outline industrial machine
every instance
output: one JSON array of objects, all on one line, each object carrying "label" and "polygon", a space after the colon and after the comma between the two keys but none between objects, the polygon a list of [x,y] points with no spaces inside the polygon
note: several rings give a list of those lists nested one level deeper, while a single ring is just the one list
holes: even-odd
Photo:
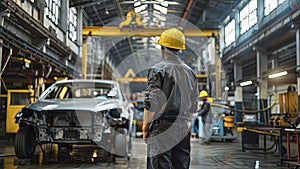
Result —
[{"label": "industrial machine", "polygon": [[291,127],[296,122],[298,115],[298,96],[296,91],[288,89],[288,92],[286,93],[279,94],[279,99],[280,113],[278,114],[273,114],[270,119],[269,122],[271,126],[278,127]]},{"label": "industrial machine", "polygon": [[[234,118],[233,113],[230,108],[221,104],[213,103],[212,101],[211,106],[211,114],[212,120],[211,129],[212,134],[211,139],[215,140],[226,141],[231,141],[236,139],[237,135],[235,131]],[[200,115],[192,128],[192,132],[198,132],[198,133],[199,138],[202,134],[202,129],[203,125]],[[212,98],[209,98],[210,102],[211,102]]]},{"label": "industrial machine", "polygon": [[212,124],[212,137],[210,137],[214,140],[227,141],[227,140],[230,141],[235,140],[237,137],[237,135],[235,131],[234,123],[234,119],[233,112],[232,113],[230,109],[227,109],[218,107],[214,107],[214,105],[212,105],[212,109],[214,116]]},{"label": "industrial machine", "polygon": [[19,125],[15,123],[15,117],[16,115],[20,110],[21,109],[33,101],[34,94],[33,90],[29,89],[13,89],[15,90],[10,89],[8,90],[7,91],[7,99],[6,118],[6,133],[17,133],[18,129],[19,129]]}]

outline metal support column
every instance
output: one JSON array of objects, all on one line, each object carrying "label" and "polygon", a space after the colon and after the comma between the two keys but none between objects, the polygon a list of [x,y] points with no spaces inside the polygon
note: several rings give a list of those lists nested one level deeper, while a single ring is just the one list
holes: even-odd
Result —
[{"label": "metal support column", "polygon": [[86,79],[87,69],[87,39],[89,37],[86,37],[86,39],[83,41],[82,46],[82,78],[85,79]]},{"label": "metal support column", "polygon": [[210,72],[215,75],[211,82],[213,83],[211,90],[211,96],[213,96],[218,99],[220,99],[221,92],[219,92],[219,91],[221,87],[220,82],[221,82],[220,77],[220,71],[219,69],[220,65],[218,57],[216,51],[216,42],[215,38],[210,38],[210,42],[211,48],[209,48],[207,49],[211,51],[207,51],[209,56],[210,53],[212,55],[210,56],[214,62],[212,62],[215,66],[215,68],[213,72]]},{"label": "metal support column", "polygon": [[214,53],[215,61],[216,78],[215,81],[216,79],[216,87],[215,91],[216,93],[215,97],[218,99],[222,99],[222,92],[223,90],[224,92],[224,88],[222,91],[222,72],[221,66],[222,68],[220,57],[218,53],[219,48],[217,43],[219,42],[215,39],[217,38],[213,38],[212,40],[212,44],[213,48],[212,49],[212,53]]},{"label": "metal support column", "polygon": [[[0,39],[0,72],[2,69],[2,61],[3,55],[2,57],[3,53],[3,46],[2,45],[3,41],[4,40]],[[2,72],[0,75],[0,97],[2,93],[2,91],[1,93],[2,81]]]},{"label": "metal support column", "polygon": [[297,83],[298,99],[298,113],[300,110],[300,28],[298,28],[296,32],[296,54],[297,66],[296,70],[297,68]]},{"label": "metal support column", "polygon": [[[234,96],[235,98],[235,109],[242,109],[243,95],[243,91],[241,86],[237,85],[236,85],[235,90]],[[234,74],[235,84],[237,84],[238,81],[242,79],[242,65],[239,63],[234,63]],[[242,113],[240,112],[235,111],[235,119],[234,117],[235,123],[240,122],[242,122]]]},{"label": "metal support column", "polygon": [[[241,63],[234,62],[234,78],[235,88],[234,97],[235,105],[234,103],[235,109],[243,109],[243,90],[241,86],[239,86],[238,81],[242,79],[242,67]],[[235,10],[234,16],[235,20],[235,39],[238,39],[240,35],[239,22],[239,10]],[[236,123],[238,122],[242,122],[242,113],[240,112],[235,111],[234,118],[234,122]]]},{"label": "metal support column", "polygon": [[83,50],[81,45],[83,44],[83,38],[81,32],[82,32],[83,22],[83,9],[81,7],[77,7],[79,8],[76,8],[78,12],[77,13],[77,26],[78,30],[77,33],[76,37],[77,35],[78,42],[77,42],[79,46],[80,46],[78,50],[79,50],[78,52],[80,57],[82,57],[82,54]]},{"label": "metal support column", "polygon": [[264,15],[264,1],[259,0],[258,2],[257,0],[257,10],[258,22],[256,23],[261,23],[262,19],[263,21]]},{"label": "metal support column", "polygon": [[[264,53],[263,51],[259,50],[256,51],[257,69],[257,84],[258,102],[258,109],[262,109],[267,107],[268,91],[268,84],[267,79],[263,78],[262,75],[263,72],[267,71],[267,64],[264,63],[267,63],[267,57]],[[261,122],[267,123],[269,118],[269,114],[266,110],[266,112],[260,112],[258,115],[258,119]]]},{"label": "metal support column", "polygon": [[[3,49],[2,42],[3,44],[3,39],[0,39],[0,72],[2,69],[2,65],[3,53]],[[4,24],[4,18],[1,14],[0,16],[0,26],[3,26]],[[0,75],[0,97],[2,93],[2,91],[1,93],[2,85],[2,75]]]}]

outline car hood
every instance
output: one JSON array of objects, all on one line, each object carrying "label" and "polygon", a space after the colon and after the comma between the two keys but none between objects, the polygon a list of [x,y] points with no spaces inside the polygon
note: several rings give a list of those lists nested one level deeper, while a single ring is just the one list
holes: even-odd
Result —
[{"label": "car hood", "polygon": [[57,110],[83,110],[94,111],[98,111],[120,107],[120,101],[118,100],[108,100],[88,99],[90,100],[84,99],[78,99],[74,100],[40,100],[27,106],[27,108],[37,111]]}]

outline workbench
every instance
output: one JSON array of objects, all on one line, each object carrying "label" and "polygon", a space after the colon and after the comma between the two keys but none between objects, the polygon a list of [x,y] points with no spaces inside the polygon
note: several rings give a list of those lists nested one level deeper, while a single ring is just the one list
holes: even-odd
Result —
[{"label": "workbench", "polygon": [[[275,143],[278,148],[280,157],[280,165],[282,166],[286,163],[288,167],[291,166],[295,166],[297,169],[300,165],[300,127],[299,129],[295,128],[273,127],[267,125],[247,124],[243,124],[243,125],[238,126],[243,128],[242,135],[242,151],[249,150],[263,150],[263,152],[266,152],[270,150],[270,148],[267,148],[266,139],[267,134],[276,138]],[[246,132],[249,132],[254,133],[258,135],[263,135],[263,147],[249,147],[245,146],[246,136]],[[291,156],[291,142],[294,140],[291,140],[291,136],[295,136],[295,140],[296,142],[295,144],[296,156],[294,157]],[[286,143],[284,144],[283,141],[283,137],[286,137]],[[284,145],[287,146],[285,151]]]},{"label": "workbench", "polygon": [[[282,134],[283,128],[268,126],[270,125],[251,124],[241,126],[243,127],[242,136],[242,149],[243,153],[245,150],[263,150],[265,153],[274,147],[268,148],[267,147],[267,142],[266,137],[267,135],[275,137],[276,139],[274,144],[279,147],[279,151],[281,154],[282,142]],[[258,146],[251,147],[247,147],[245,143],[249,138],[250,137],[246,135],[250,135],[251,138],[256,141],[254,144],[255,146],[255,144]],[[263,135],[263,147],[259,147],[259,135]]]}]

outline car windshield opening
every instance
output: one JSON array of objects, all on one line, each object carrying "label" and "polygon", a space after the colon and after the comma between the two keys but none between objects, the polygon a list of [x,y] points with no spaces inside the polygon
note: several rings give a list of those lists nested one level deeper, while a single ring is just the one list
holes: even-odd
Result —
[{"label": "car windshield opening", "polygon": [[47,93],[44,98],[47,99],[59,99],[63,100],[72,99],[78,99],[91,98],[108,100],[109,99],[117,99],[119,98],[119,94],[117,89],[113,84],[97,83],[67,83],[63,84],[59,84],[54,87],[51,88],[51,91],[47,91]]}]

